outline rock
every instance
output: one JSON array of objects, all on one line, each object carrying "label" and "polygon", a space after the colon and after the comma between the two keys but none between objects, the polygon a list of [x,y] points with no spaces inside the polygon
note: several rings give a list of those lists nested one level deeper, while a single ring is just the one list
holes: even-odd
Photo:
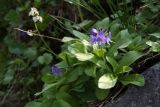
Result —
[{"label": "rock", "polygon": [[140,87],[132,86],[128,88],[126,92],[115,101],[110,102],[105,105],[104,107],[160,107],[160,63],[158,63],[142,73],[144,75],[145,81],[145,85],[144,87]]}]

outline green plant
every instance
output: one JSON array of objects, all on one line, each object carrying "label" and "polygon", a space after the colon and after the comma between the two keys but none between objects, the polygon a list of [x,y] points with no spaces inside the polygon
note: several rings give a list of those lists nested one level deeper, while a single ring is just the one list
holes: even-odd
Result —
[{"label": "green plant", "polygon": [[[75,30],[72,31],[74,36],[78,38],[65,37],[61,40],[65,43],[62,47],[62,52],[57,56],[63,60],[55,65],[63,70],[60,76],[49,74],[44,75],[42,79],[44,83],[44,87],[42,91],[35,94],[43,96],[37,101],[42,103],[36,103],[46,107],[50,106],[54,106],[59,105],[60,107],[64,105],[71,107],[86,106],[87,101],[99,99],[99,100],[103,100],[111,90],[110,89],[114,87],[118,81],[125,85],[132,84],[140,86],[144,86],[144,79],[141,75],[137,74],[129,74],[132,70],[131,65],[138,59],[143,56],[142,50],[144,49],[145,43],[142,44],[141,41],[137,43],[137,41],[133,41],[139,37],[129,33],[127,29],[121,29],[115,21],[111,22],[110,22],[109,17],[97,22],[92,26],[97,28],[100,27],[105,29],[110,28],[110,31],[113,32],[111,39],[112,41],[110,45],[106,45],[104,44],[99,46],[95,44],[96,45],[91,45],[89,41],[89,35],[80,32]],[[138,45],[132,45],[136,42]],[[25,106],[29,107],[30,103]],[[50,102],[50,104],[47,103]]]},{"label": "green plant", "polygon": [[[42,2],[41,0],[27,1],[21,0],[13,1],[1,0],[0,7],[2,12],[0,14],[5,17],[0,19],[0,26],[3,30],[2,34],[7,36],[1,36],[0,42],[0,86],[2,87],[0,93],[1,105],[6,104],[10,102],[9,96],[16,95],[21,92],[20,98],[23,103],[22,105],[26,104],[25,107],[87,107],[87,103],[98,100],[103,101],[112,91],[117,86],[122,85],[124,86],[134,84],[132,85],[143,86],[144,84],[144,78],[138,73],[140,72],[133,69],[133,65],[136,61],[153,52],[157,54],[160,52],[160,46],[159,35],[160,37],[159,21],[160,13],[159,0],[140,0],[138,6],[134,1],[128,0],[64,0],[46,0]],[[36,10],[35,14],[30,14],[31,17],[24,17],[28,14],[29,10],[33,4],[35,7],[40,9],[40,11],[34,8],[31,10]],[[113,100],[121,91],[120,90],[113,95]],[[67,6],[72,9],[67,12]],[[68,13],[72,20],[67,18]],[[89,33],[94,27],[94,32]],[[61,51],[57,50],[61,45]],[[36,98],[33,97],[35,93]],[[73,10],[74,16],[72,13]]]}]

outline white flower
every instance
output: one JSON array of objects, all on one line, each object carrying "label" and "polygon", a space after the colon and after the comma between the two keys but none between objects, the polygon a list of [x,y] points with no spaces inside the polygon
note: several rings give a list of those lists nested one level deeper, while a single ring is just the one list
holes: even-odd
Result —
[{"label": "white flower", "polygon": [[32,7],[30,13],[29,11],[29,16],[38,16],[39,14],[38,10],[34,7]]},{"label": "white flower", "polygon": [[32,30],[28,30],[27,33],[29,36],[33,36]]},{"label": "white flower", "polygon": [[32,6],[30,13],[29,11],[29,16],[32,16],[32,20],[35,22],[40,21],[38,22],[43,22],[43,19],[40,15],[39,17],[39,13],[37,9],[33,7]]},{"label": "white flower", "polygon": [[34,22],[40,21],[38,22],[43,22],[43,20],[41,16],[35,16],[32,18]]}]

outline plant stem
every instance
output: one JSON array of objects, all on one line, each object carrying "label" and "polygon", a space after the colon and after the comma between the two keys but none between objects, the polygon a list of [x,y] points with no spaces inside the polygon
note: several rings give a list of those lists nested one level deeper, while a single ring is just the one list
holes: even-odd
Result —
[{"label": "plant stem", "polygon": [[18,28],[13,28],[15,29],[23,32],[28,33],[28,32],[36,36],[43,37],[51,39],[56,40],[60,42],[62,42],[62,40],[57,38],[52,37],[39,34],[38,34],[31,32],[23,30]]},{"label": "plant stem", "polygon": [[[84,19],[83,20],[83,15],[81,11],[80,5],[78,5],[78,8],[77,6],[79,14],[81,21],[81,23]],[[77,1],[80,2],[79,0]]]},{"label": "plant stem", "polygon": [[[58,57],[52,50],[48,45],[44,39],[43,40],[43,36],[40,36],[40,37],[42,41],[46,47],[47,49],[48,47],[48,50],[52,51],[53,54],[57,57]],[[35,22],[34,24],[36,29],[39,35],[41,35]]]}]

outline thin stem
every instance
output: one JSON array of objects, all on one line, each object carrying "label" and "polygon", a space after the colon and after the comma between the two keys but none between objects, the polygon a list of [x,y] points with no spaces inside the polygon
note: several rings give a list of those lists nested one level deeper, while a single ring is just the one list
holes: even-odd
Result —
[{"label": "thin stem", "polygon": [[[55,56],[58,57],[52,50],[48,45],[44,39],[43,40],[43,36],[40,36],[41,39],[44,44],[48,49],[48,50],[52,51],[52,54],[53,52]],[[35,22],[34,24],[36,29],[39,35],[41,35]]]},{"label": "thin stem", "polygon": [[43,47],[40,47],[43,49],[53,54],[58,57],[53,51],[50,51],[50,50]]},{"label": "thin stem", "polygon": [[38,34],[31,32],[23,30],[18,28],[14,28],[14,29],[27,33],[29,32],[30,33],[33,35],[35,35],[41,37],[41,39],[43,43],[44,43],[47,48],[46,50],[47,50],[53,54],[54,56],[58,57],[51,49],[47,44],[43,38],[42,37],[44,37],[55,40],[62,42],[61,39],[56,38],[42,35],[40,34],[38,29],[36,25],[35,23],[35,25],[36,29],[38,33]]},{"label": "thin stem", "polygon": [[96,0],[96,2],[99,7],[101,11],[103,11],[104,14],[102,15],[103,17],[105,13],[105,17],[107,15],[108,16],[107,12],[103,9],[102,5],[101,5],[99,0]]},{"label": "thin stem", "polygon": [[18,28],[14,28],[14,29],[27,33],[29,32],[30,33],[33,35],[40,36],[38,37],[43,37],[51,39],[56,40],[60,42],[62,42],[62,40],[57,38],[52,37],[39,34],[38,34],[31,32],[23,30]]},{"label": "thin stem", "polygon": [[[72,24],[78,24],[66,18],[57,16],[49,15],[51,17],[57,21],[58,21],[61,27],[66,30],[69,30],[65,28],[67,27],[63,27],[66,25],[61,21],[59,19],[70,22]],[[82,26],[77,25],[77,26],[84,30],[85,32],[89,32],[87,30],[82,27],[82,28],[80,27]]]},{"label": "thin stem", "polygon": [[[66,0],[64,1],[69,2],[69,3],[72,2],[74,5],[78,5],[86,9],[87,10],[92,13],[93,15],[96,16],[98,19],[101,19],[100,16],[96,15],[100,13],[97,13],[95,14],[96,11],[94,11],[94,9],[91,8],[85,1],[82,1],[78,3],[78,2],[75,1],[74,0],[70,0],[70,2]],[[83,2],[83,4],[81,2]],[[85,3],[85,4],[84,4]]]},{"label": "thin stem", "polygon": [[[80,5],[78,5],[78,8],[77,6],[79,14],[81,21],[85,20],[83,18],[83,16]],[[80,2],[79,0],[77,1]]]}]

